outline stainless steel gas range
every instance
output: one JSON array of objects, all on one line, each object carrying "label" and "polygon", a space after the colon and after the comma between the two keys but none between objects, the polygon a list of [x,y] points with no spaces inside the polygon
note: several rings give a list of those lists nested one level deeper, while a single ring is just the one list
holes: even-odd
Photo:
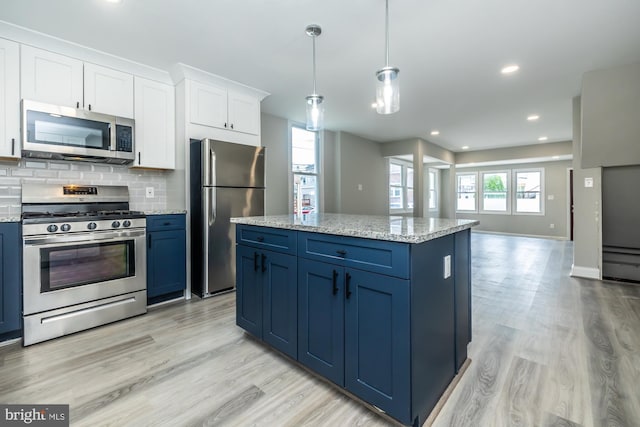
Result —
[{"label": "stainless steel gas range", "polygon": [[22,184],[23,276],[23,315],[24,325],[23,342],[25,346],[144,313],[146,312],[146,219],[143,213],[129,210],[129,195],[127,186],[68,185],[46,184]]}]

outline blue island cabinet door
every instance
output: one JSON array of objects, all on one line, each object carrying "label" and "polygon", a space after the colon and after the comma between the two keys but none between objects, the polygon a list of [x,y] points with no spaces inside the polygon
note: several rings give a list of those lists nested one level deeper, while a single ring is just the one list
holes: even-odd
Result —
[{"label": "blue island cabinet door", "polygon": [[263,340],[277,349],[295,359],[297,358],[297,260],[295,256],[269,251],[260,251],[260,268],[263,273],[262,283],[263,293]]},{"label": "blue island cabinet door", "polygon": [[186,239],[184,230],[170,230],[168,231],[150,232],[147,236],[148,241],[147,260],[147,297],[150,298],[186,289]]},{"label": "blue island cabinet door", "polygon": [[344,295],[343,291],[344,269],[331,264],[299,258],[298,299],[299,332],[298,341],[298,361],[340,386],[344,386]]},{"label": "blue island cabinet door", "polygon": [[345,276],[346,291],[345,316],[345,385],[348,390],[365,401],[376,406],[405,424],[412,424],[410,397],[410,326],[409,281],[373,273],[352,269],[346,269]]},{"label": "blue island cabinet door", "polygon": [[260,251],[256,249],[238,244],[236,254],[236,324],[257,337],[262,338],[263,299],[262,292],[262,274],[260,262]]},{"label": "blue island cabinet door", "polygon": [[[21,288],[22,266],[21,232],[19,223],[5,223],[0,225],[0,337],[5,334],[5,338],[11,333],[21,329]],[[11,335],[12,338],[20,333]]]}]

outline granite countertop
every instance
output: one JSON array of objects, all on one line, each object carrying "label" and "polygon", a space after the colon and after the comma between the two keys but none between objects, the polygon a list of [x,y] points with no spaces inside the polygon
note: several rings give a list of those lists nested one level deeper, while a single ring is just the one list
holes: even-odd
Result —
[{"label": "granite countertop", "polygon": [[307,215],[285,215],[242,217],[230,218],[233,223],[305,231],[390,241],[408,243],[420,243],[470,228],[480,223],[476,220],[464,220],[433,218],[420,218],[396,216],[379,216],[336,214],[311,214]]},{"label": "granite countertop", "polygon": [[148,210],[142,211],[147,215],[162,215],[181,214],[185,214],[188,212],[185,210],[176,210],[167,209],[163,210]]},{"label": "granite countertop", "polygon": [[19,216],[0,216],[0,223],[13,222],[19,222],[21,221],[21,217]]}]

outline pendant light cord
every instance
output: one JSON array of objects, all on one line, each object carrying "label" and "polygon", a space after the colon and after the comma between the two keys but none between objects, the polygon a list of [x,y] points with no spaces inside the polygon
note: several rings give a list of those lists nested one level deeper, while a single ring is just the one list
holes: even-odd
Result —
[{"label": "pendant light cord", "polygon": [[316,88],[316,35],[312,35],[313,47],[313,95],[317,95]]},{"label": "pendant light cord", "polygon": [[389,67],[389,2],[390,1],[386,0],[386,7],[385,11],[386,13],[385,26],[386,28],[385,35],[386,41],[385,39],[386,45],[386,56],[385,61],[386,67]]}]

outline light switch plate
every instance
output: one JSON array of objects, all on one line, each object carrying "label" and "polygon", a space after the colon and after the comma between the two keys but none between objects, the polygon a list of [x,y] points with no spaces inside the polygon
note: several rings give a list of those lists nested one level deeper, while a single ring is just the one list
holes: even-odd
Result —
[{"label": "light switch plate", "polygon": [[592,188],[594,184],[594,181],[592,177],[585,177],[584,180],[584,184],[585,188]]},{"label": "light switch plate", "polygon": [[146,198],[154,198],[154,187],[146,187],[146,194],[145,192]]},{"label": "light switch plate", "polygon": [[451,255],[448,255],[443,258],[444,266],[444,279],[446,279],[450,277],[451,275]]}]

